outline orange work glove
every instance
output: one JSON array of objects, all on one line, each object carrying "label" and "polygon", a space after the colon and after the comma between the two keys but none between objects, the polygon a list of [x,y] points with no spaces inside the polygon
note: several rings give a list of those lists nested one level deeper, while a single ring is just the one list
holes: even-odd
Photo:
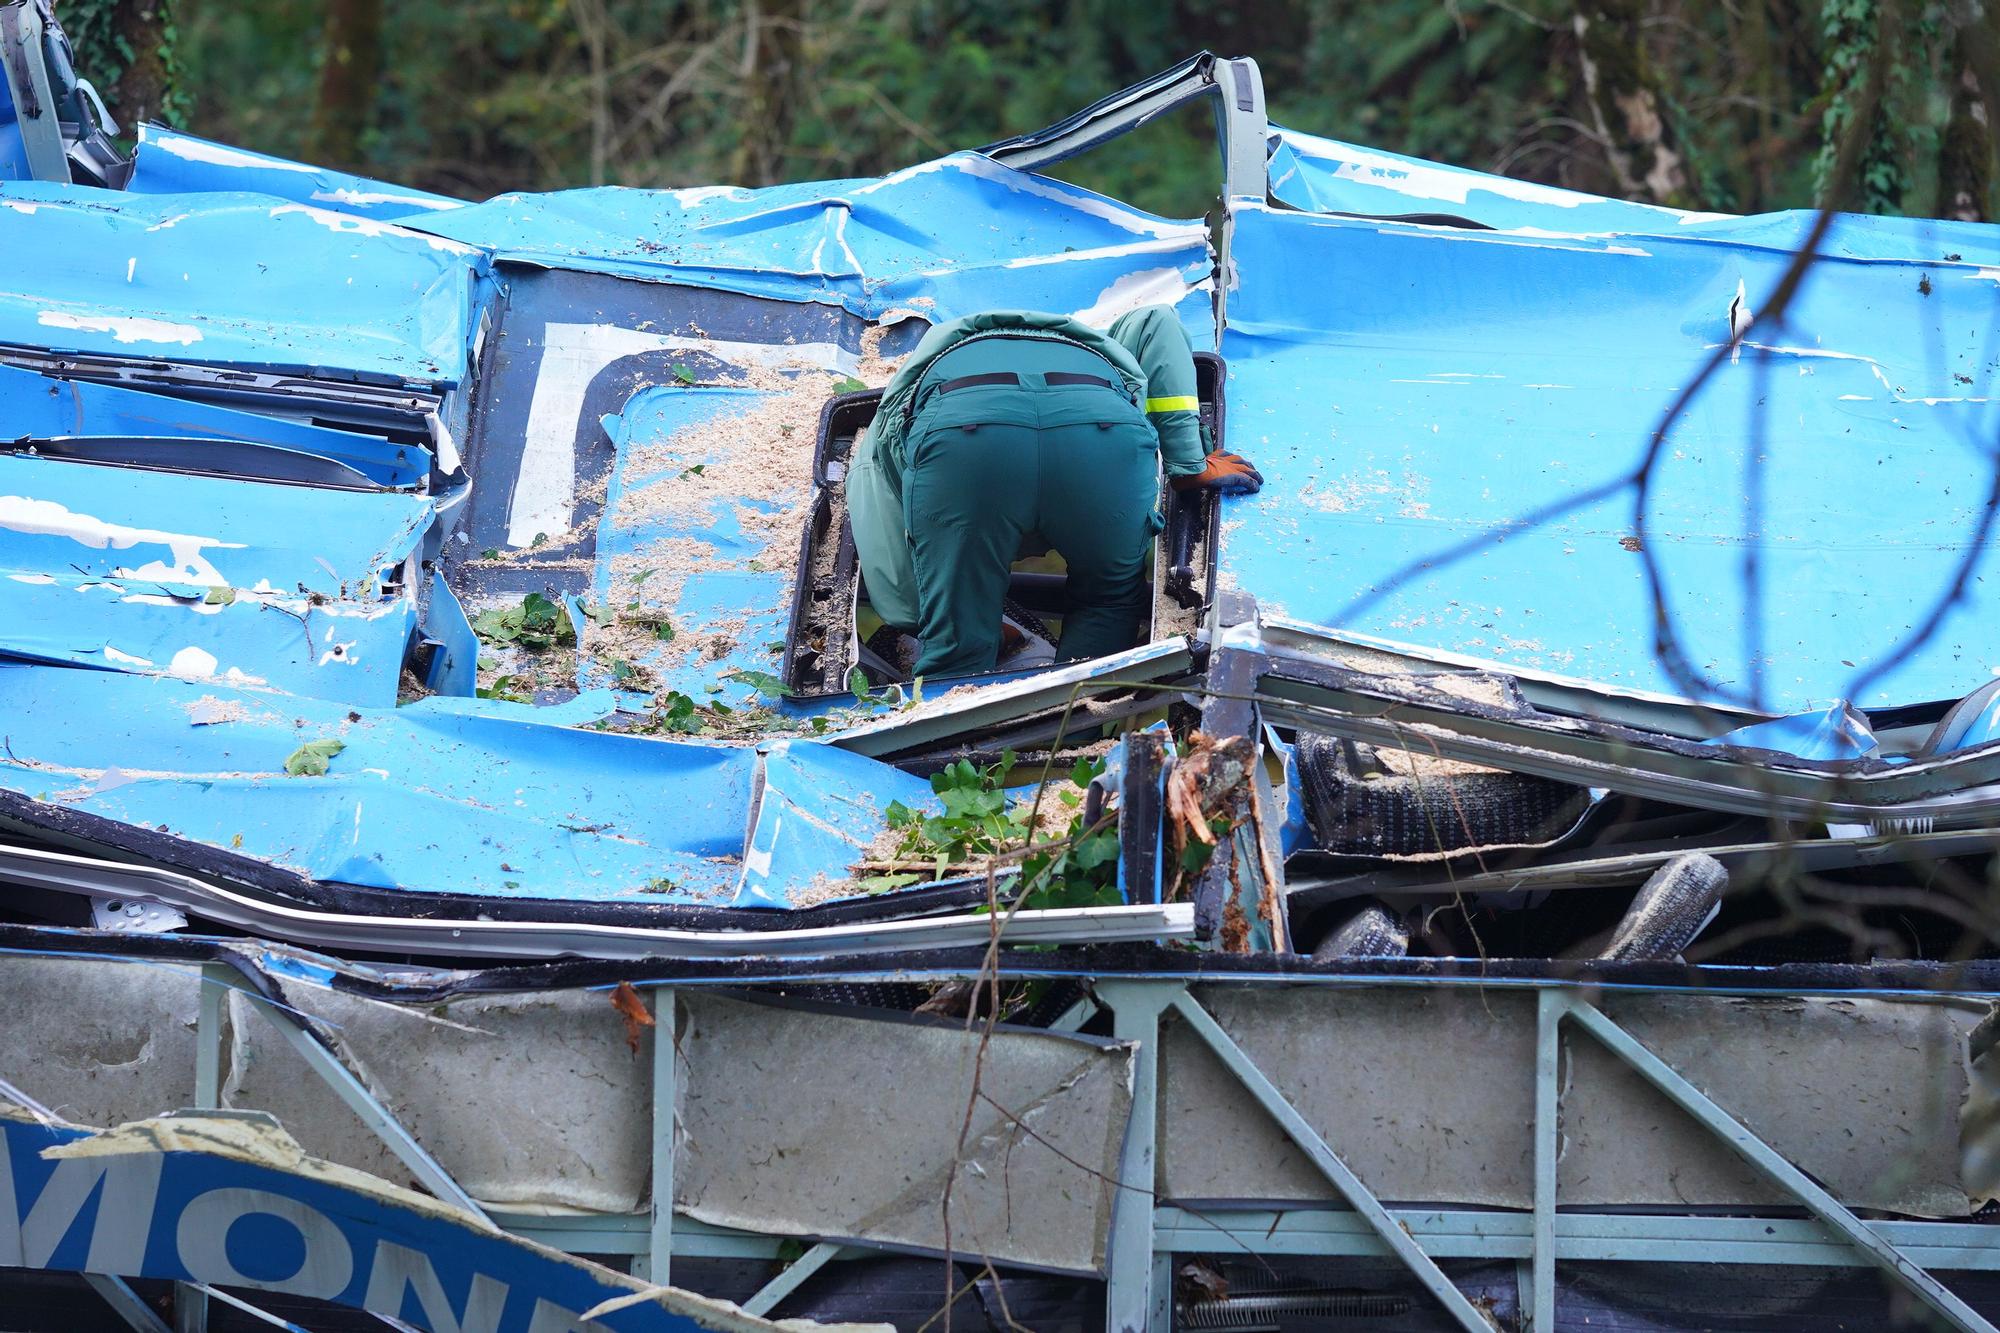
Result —
[{"label": "orange work glove", "polygon": [[1263,483],[1262,475],[1249,461],[1234,453],[1217,450],[1206,455],[1206,468],[1200,473],[1172,478],[1171,485],[1177,491],[1187,491],[1206,488],[1229,494],[1249,494],[1259,491]]}]

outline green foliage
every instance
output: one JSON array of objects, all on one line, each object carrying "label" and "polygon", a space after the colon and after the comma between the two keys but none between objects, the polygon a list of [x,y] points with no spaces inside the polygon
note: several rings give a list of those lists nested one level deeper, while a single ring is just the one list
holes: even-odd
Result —
[{"label": "green foliage", "polygon": [[533,651],[544,651],[557,646],[573,646],[576,641],[575,628],[564,608],[537,591],[525,595],[519,606],[483,611],[472,618],[471,625],[478,637],[489,643],[515,645]]},{"label": "green foliage", "polygon": [[484,699],[492,699],[523,704],[532,703],[531,686],[520,677],[511,675],[497,677],[490,685],[476,687],[476,697]]},{"label": "green foliage", "polygon": [[[930,779],[942,813],[926,814],[894,801],[884,812],[888,826],[901,832],[893,858],[898,861],[930,861],[933,879],[943,879],[949,870],[1024,847],[1032,849],[1020,862],[1020,882],[1026,889],[1021,905],[1029,909],[1107,905],[1120,901],[1115,882],[1119,846],[1115,827],[1087,828],[1081,814],[1073,816],[1060,837],[1032,840],[1028,811],[1016,807],[1006,784],[1016,765],[1011,750],[996,764],[981,768],[962,758]],[[918,882],[923,876],[907,871],[869,877],[859,881],[867,892],[882,892]],[[1103,760],[1078,760],[1069,777],[1080,788],[1103,771]]]},{"label": "green foliage", "polygon": [[738,669],[725,673],[724,679],[736,681],[750,686],[761,695],[775,699],[789,698],[792,692],[779,677],[768,672],[746,669]]},{"label": "green foliage", "polygon": [[[1065,0],[1029,7],[1006,0],[921,0],[891,6],[832,0],[762,0],[746,46],[746,0],[413,0],[392,9],[384,31],[384,72],[362,148],[373,174],[468,197],[599,183],[655,187],[870,175],[1042,126],[1202,48],[1259,59],[1274,121],[1340,139],[1588,191],[1617,191],[1582,92],[1572,0],[1385,0],[1367,6],[1276,0],[1240,5]],[[1754,5],[1635,0],[1642,20],[1628,26],[1687,157],[1696,206],[1742,210],[1803,206],[1813,200],[1874,52],[1888,53],[1888,85],[1860,167],[1856,206],[1923,212],[1937,208],[1933,151],[1950,102],[1938,55],[1964,7],[1889,0],[1770,0]],[[318,0],[267,0],[251,6],[196,0],[183,10],[175,43],[196,131],[284,156],[308,155],[326,11]],[[1218,173],[1210,108],[1196,102],[1051,171],[1164,215],[1195,218],[1213,206]],[[124,64],[108,21],[116,0],[66,0],[61,13],[101,88]]]},{"label": "green foliage", "polygon": [[347,747],[338,739],[323,739],[303,744],[288,756],[284,764],[284,771],[290,776],[323,776],[328,772],[330,761]]},{"label": "green foliage", "polygon": [[[158,105],[145,108],[146,117],[179,126],[188,123],[187,73],[183,67],[184,47],[178,0],[62,0],[56,17],[72,45],[77,72],[96,87],[129,140],[136,132],[134,108],[121,105],[121,86],[130,72],[148,56],[155,63],[160,84]],[[130,34],[135,27],[150,29],[155,36],[150,51],[135,51]]]}]

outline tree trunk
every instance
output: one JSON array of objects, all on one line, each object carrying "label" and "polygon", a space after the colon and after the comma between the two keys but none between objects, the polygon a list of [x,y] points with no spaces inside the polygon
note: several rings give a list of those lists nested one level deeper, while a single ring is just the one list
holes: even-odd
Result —
[{"label": "tree trunk", "polygon": [[732,175],[738,184],[754,186],[776,183],[784,178],[784,153],[789,144],[797,106],[802,49],[803,7],[802,0],[745,0],[743,7],[744,38],[739,73],[743,89],[742,134]]},{"label": "tree trunk", "polygon": [[1685,153],[1667,113],[1667,103],[1645,50],[1640,24],[1646,8],[1642,0],[1579,0],[1573,19],[1585,92],[1593,120],[1620,188],[1627,196],[1674,207],[1690,207],[1693,202]]},{"label": "tree trunk", "polygon": [[141,122],[168,118],[173,91],[173,0],[120,0],[110,18],[115,37],[131,56],[112,88],[103,89],[110,109],[126,134],[134,133]]},{"label": "tree trunk", "polygon": [[370,124],[381,74],[383,9],[382,0],[329,0],[323,32],[323,60],[312,126],[312,152],[315,159],[329,165],[358,170],[362,164],[362,139]]},{"label": "tree trunk", "polygon": [[1973,222],[1991,220],[1995,158],[1990,105],[1970,64],[1963,57],[1959,42],[1954,42],[1946,70],[1956,70],[1950,116],[1941,140],[1939,167],[1939,200],[1943,217]]}]

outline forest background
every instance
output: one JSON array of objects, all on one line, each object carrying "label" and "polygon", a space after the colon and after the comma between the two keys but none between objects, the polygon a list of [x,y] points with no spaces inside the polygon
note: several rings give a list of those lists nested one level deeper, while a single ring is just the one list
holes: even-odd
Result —
[{"label": "forest background", "polygon": [[[1140,0],[500,0],[56,0],[56,13],[122,124],[158,119],[215,139],[464,197],[598,184],[658,187],[863,176],[1044,126],[1201,48],[1259,60],[1274,122],[1330,137],[1567,187],[1691,208],[1745,213],[1832,201],[1858,211],[1990,220],[1997,215],[1992,117],[2000,92],[1995,0],[1233,0],[1207,5]],[[1219,175],[1207,109],[1199,104],[1060,168],[1056,173],[1163,214],[1192,217],[1206,210]],[[1856,135],[1854,169],[1833,182],[1834,147]]]}]

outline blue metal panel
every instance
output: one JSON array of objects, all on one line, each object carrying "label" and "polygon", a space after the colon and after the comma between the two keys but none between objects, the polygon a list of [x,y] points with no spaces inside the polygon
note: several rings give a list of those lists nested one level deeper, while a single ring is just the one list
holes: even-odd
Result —
[{"label": "blue metal panel", "polygon": [[[1683,692],[1654,655],[1653,610],[1626,477],[1679,389],[1730,335],[1729,308],[1741,290],[1753,304],[1771,290],[1789,257],[1777,251],[1678,238],[1535,238],[1249,209],[1239,214],[1235,254],[1241,282],[1229,305],[1230,444],[1260,464],[1268,481],[1260,496],[1225,502],[1223,575],[1275,614],[1434,650],[1626,688]],[[1895,649],[1918,606],[1941,592],[1962,558],[1987,491],[2000,410],[1988,396],[1990,335],[2000,290],[1992,270],[1969,263],[1826,260],[1807,285],[1783,341],[1755,340],[1717,374],[1676,428],[1653,481],[1647,542],[1705,693],[1761,686],[1772,711],[1808,711],[1849,695],[1856,673]],[[1854,701],[1865,707],[1960,697],[1999,666],[1991,633],[2000,554],[1978,550],[1971,589],[1934,639]],[[1754,457],[1763,475],[1763,513],[1745,516],[1746,468]],[[1762,604],[1743,593],[1746,552],[1762,560]],[[1443,557],[1468,540],[1483,543],[1464,560]],[[1536,527],[1521,520],[1551,508],[1562,511]]]},{"label": "blue metal panel", "polygon": [[1878,753],[1880,746],[1867,719],[1842,702],[1816,712],[1793,714],[1733,730],[1708,743],[1778,751],[1813,760],[1854,760]]},{"label": "blue metal panel", "polygon": [[[1441,215],[1524,236],[1619,234],[1669,236],[1794,252],[1802,248],[1818,216],[1808,209],[1745,216],[1687,211],[1598,196],[1480,172],[1274,127],[1274,147],[1269,167],[1271,197],[1303,211],[1382,217]],[[1828,256],[1992,264],[2000,261],[2000,230],[1988,225],[1926,219],[1840,215],[1822,241],[1820,251]]]},{"label": "blue metal panel", "polygon": [[59,379],[0,364],[0,415],[8,438],[74,436],[137,436],[240,440],[279,446],[339,461],[386,486],[412,486],[429,475],[431,452],[419,445],[398,443],[376,436],[320,426],[303,421],[109,385]]},{"label": "blue metal panel", "polygon": [[[5,713],[11,755],[0,760],[0,784],[47,801],[243,853],[321,880],[371,887],[510,896],[681,902],[711,901],[736,884],[756,756],[746,748],[674,743],[545,723],[524,707],[503,717],[469,716],[419,703],[378,709],[229,689],[217,684],[23,666],[0,667],[0,713]],[[342,742],[324,777],[288,777],[284,761],[301,746],[320,739]]]},{"label": "blue metal panel", "polygon": [[26,182],[6,185],[0,196],[0,250],[37,259],[12,268],[0,299],[0,343],[137,358],[311,370],[401,382],[455,385],[466,378],[472,304],[484,258],[469,248],[374,221],[250,194],[146,195]]},{"label": "blue metal panel", "polygon": [[[765,758],[749,747],[675,742],[582,728],[610,702],[602,692],[556,709],[486,703],[477,714],[466,700],[426,699],[400,707],[369,708],[198,682],[0,664],[0,713],[9,717],[0,785],[46,802],[235,851],[316,879],[365,887],[533,898],[779,907],[824,901],[881,826],[880,812],[893,800],[935,811],[929,784],[883,763],[812,741],[776,742]],[[300,746],[323,739],[342,743],[322,777],[289,776],[284,763]],[[759,766],[763,784],[748,856],[745,841]]]},{"label": "blue metal panel", "polygon": [[[764,500],[717,494],[710,506],[669,509],[647,506],[643,497],[648,483],[703,463],[702,457],[667,458],[661,447],[681,432],[733,413],[752,410],[775,395],[750,389],[676,387],[640,390],[621,415],[606,418],[604,426],[618,452],[597,536],[592,595],[601,604],[612,596],[614,566],[626,570],[626,580],[643,572],[646,553],[670,549],[675,540],[709,547],[692,571],[646,579],[636,588],[643,608],[670,615],[677,639],[639,655],[633,663],[653,672],[664,688],[703,698],[705,690],[736,670],[780,671],[779,650],[787,631],[792,578],[789,570],[753,568],[770,542],[797,542],[797,536],[745,535],[738,514],[739,507],[771,512],[776,506]],[[613,678],[610,663],[590,655],[588,637],[580,670],[585,684],[604,685]],[[646,451],[656,462],[650,473],[632,465],[635,451]],[[811,488],[810,475],[797,477],[798,492]]]},{"label": "blue metal panel", "polygon": [[846,877],[846,868],[865,855],[870,842],[883,829],[883,812],[892,801],[932,813],[939,807],[928,782],[879,763],[829,746],[799,741],[780,741],[767,747],[757,819],[745,852],[742,881],[733,906],[789,906],[809,892],[815,901],[837,900],[829,891]]},{"label": "blue metal panel", "polygon": [[1497,228],[1535,227],[1568,232],[1659,232],[1727,216],[1684,211],[1614,199],[1483,173],[1273,126],[1268,180],[1272,197],[1291,207],[1313,212],[1392,216],[1427,213],[1452,215]]},{"label": "blue metal panel", "polygon": [[751,190],[721,187],[658,191],[590,189],[539,195],[505,194],[485,203],[409,221],[409,225],[494,251],[496,258],[734,290],[751,294],[836,303],[870,318],[900,307],[934,320],[982,309],[1012,307],[1101,314],[1104,320],[1149,301],[1180,302],[1211,267],[1201,221],[1161,219],[1076,186],[1008,168],[974,153],[959,153],[875,179],[810,182]]},{"label": "blue metal panel", "polygon": [[176,194],[206,192],[256,193],[362,217],[390,221],[464,207],[464,201],[408,187],[224,145],[155,124],[139,126],[133,168],[125,189],[140,194]]},{"label": "blue metal panel", "polygon": [[392,703],[415,613],[414,600],[382,591],[385,573],[408,555],[434,516],[431,499],[406,493],[333,491],[7,455],[0,461],[0,652],[82,665],[220,678],[355,702]]}]

